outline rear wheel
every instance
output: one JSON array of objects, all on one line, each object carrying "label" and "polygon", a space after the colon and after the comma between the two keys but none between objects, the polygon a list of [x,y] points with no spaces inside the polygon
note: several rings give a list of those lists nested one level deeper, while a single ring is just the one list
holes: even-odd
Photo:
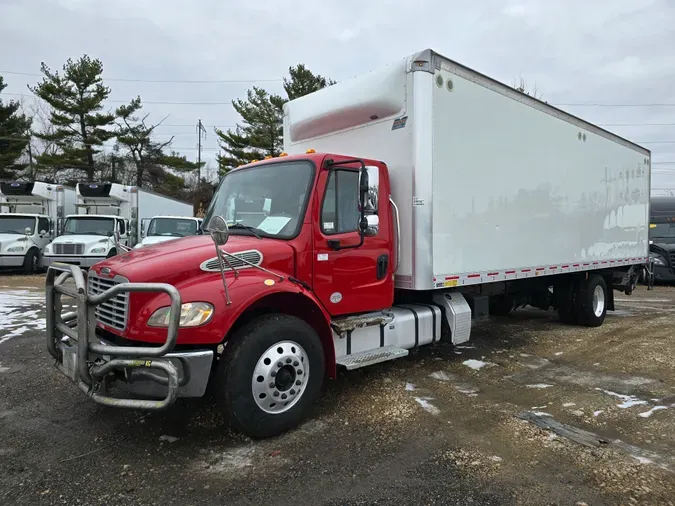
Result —
[{"label": "rear wheel", "polygon": [[602,325],[606,316],[608,297],[606,282],[603,277],[596,274],[589,275],[588,279],[581,281],[575,302],[577,318],[580,324],[590,327],[597,327]]},{"label": "rear wheel", "polygon": [[231,338],[216,371],[215,384],[217,401],[233,428],[251,437],[260,438],[276,436],[296,426],[306,417],[320,393],[325,371],[325,365],[322,344],[315,331],[305,322],[292,316],[276,314],[257,318],[235,333]]},{"label": "rear wheel", "polygon": [[571,280],[570,282],[561,284],[555,287],[555,296],[557,309],[560,321],[567,324],[573,325],[578,323],[578,319],[575,302],[578,288],[578,284],[576,280]]}]

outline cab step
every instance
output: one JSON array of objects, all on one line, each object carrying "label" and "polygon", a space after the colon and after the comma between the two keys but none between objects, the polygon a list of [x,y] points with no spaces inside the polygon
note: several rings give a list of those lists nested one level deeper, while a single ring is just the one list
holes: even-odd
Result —
[{"label": "cab step", "polygon": [[336,364],[343,366],[348,370],[351,370],[379,363],[404,357],[409,354],[409,350],[389,345],[341,357],[336,360]]}]

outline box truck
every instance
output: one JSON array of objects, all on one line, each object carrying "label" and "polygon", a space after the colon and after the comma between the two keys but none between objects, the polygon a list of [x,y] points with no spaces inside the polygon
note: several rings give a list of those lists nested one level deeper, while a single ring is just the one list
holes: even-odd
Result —
[{"label": "box truck", "polygon": [[[202,397],[210,380],[215,397],[233,427],[253,437],[273,436],[299,424],[318,397],[325,377],[335,377],[337,366],[352,369],[409,355],[410,350],[442,341],[458,344],[469,340],[473,321],[493,313],[506,314],[523,305],[557,310],[562,321],[592,327],[602,325],[607,311],[614,309],[614,289],[630,294],[648,254],[648,215],[650,184],[650,151],[435,53],[427,49],[380,70],[291,101],[284,106],[284,154],[233,169],[221,181],[204,218],[206,236],[185,238],[131,252],[99,263],[85,275],[75,266],[53,265],[47,276],[48,324],[47,348],[56,359],[56,366],[96,402],[111,406],[146,409],[165,409],[179,397]],[[57,310],[61,297],[79,297],[78,311],[63,315]],[[97,315],[96,327],[87,324],[87,313]],[[120,387],[114,394],[105,388],[112,383]]]},{"label": "box truck", "polygon": [[78,183],[76,187],[77,194],[76,213],[66,217],[62,235],[45,249],[41,262],[47,267],[56,261],[88,268],[100,261],[118,254],[120,248],[133,248],[139,240],[140,223],[144,220],[165,212],[178,215],[184,214],[193,215],[192,205],[141,188],[114,183]]},{"label": "box truck", "polygon": [[37,271],[40,265],[40,259],[46,246],[58,235],[64,216],[75,210],[75,190],[66,186],[43,182],[10,182],[0,182],[0,267],[14,269],[21,268],[27,275]]},{"label": "box truck", "polygon": [[183,237],[198,235],[202,235],[202,218],[183,216],[156,216],[148,220],[144,220],[141,224],[141,232],[142,240],[133,247],[136,249],[172,240]]}]

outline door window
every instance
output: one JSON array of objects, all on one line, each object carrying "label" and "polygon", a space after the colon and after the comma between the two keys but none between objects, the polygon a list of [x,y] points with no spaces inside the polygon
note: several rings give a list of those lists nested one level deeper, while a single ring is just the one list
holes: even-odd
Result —
[{"label": "door window", "polygon": [[45,232],[48,236],[50,233],[50,224],[48,219],[46,218],[39,218],[38,231],[40,233]]},{"label": "door window", "polygon": [[321,220],[321,228],[326,235],[330,235],[353,232],[357,231],[360,215],[358,204],[359,190],[358,192],[359,176],[358,171],[337,169],[331,171],[322,207]]}]

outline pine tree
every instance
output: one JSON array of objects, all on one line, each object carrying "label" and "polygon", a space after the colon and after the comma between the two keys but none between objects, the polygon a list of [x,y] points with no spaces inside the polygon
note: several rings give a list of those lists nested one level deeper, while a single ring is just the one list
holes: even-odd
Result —
[{"label": "pine tree", "polygon": [[289,78],[284,78],[283,85],[287,98],[274,94],[270,94],[265,90],[255,86],[247,92],[247,100],[238,99],[232,101],[232,105],[242,119],[242,124],[237,124],[234,131],[230,129],[225,132],[219,129],[215,129],[220,147],[226,154],[217,156],[220,174],[223,175],[237,166],[270,156],[277,156],[281,153],[283,145],[283,105],[289,100],[295,99],[336,83],[319,75],[315,75],[302,64],[293,67],[289,67]]},{"label": "pine tree", "polygon": [[[30,137],[30,131],[32,120],[24,114],[19,112],[20,106],[19,102],[11,100],[5,103],[0,98],[0,178],[4,179],[9,178],[16,178],[21,171],[26,167],[26,163],[19,163],[19,160],[24,153],[28,145]],[[0,94],[6,87],[3,77],[0,75]]]},{"label": "pine tree", "polygon": [[77,168],[85,170],[88,181],[95,180],[95,155],[100,152],[101,146],[115,135],[111,128],[115,118],[114,114],[102,112],[104,102],[110,94],[110,88],[103,85],[102,76],[103,66],[100,60],[85,55],[76,61],[69,59],[64,63],[62,76],[58,71],[54,72],[43,62],[40,69],[44,76],[42,82],[29,89],[51,106],[50,121],[55,128],[51,133],[43,132],[35,135],[41,139],[52,142],[59,148],[57,153],[46,153],[38,157],[38,163],[44,166],[59,169]]},{"label": "pine tree", "polygon": [[137,97],[127,105],[120,106],[116,112],[118,120],[117,139],[117,147],[120,152],[125,152],[133,161],[135,168],[135,185],[142,188],[146,182],[155,187],[165,185],[173,193],[184,187],[184,179],[170,171],[185,173],[197,170],[200,165],[175,152],[165,153],[173,141],[173,136],[167,142],[159,142],[153,138],[154,132],[161,123],[146,125],[147,114],[141,118],[135,115],[142,109],[141,97]]}]

